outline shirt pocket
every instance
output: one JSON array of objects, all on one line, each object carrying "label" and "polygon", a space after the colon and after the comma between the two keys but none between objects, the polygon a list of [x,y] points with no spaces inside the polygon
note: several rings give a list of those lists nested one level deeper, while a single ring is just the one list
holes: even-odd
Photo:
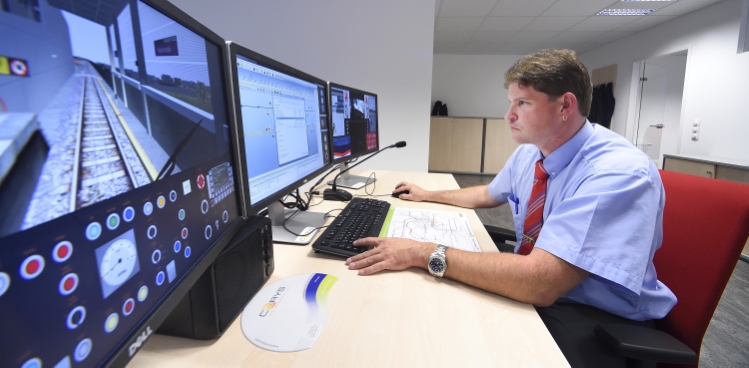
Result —
[{"label": "shirt pocket", "polygon": [[516,233],[516,236],[519,240],[522,233],[525,217],[525,207],[521,199],[514,194],[510,194],[508,197],[508,202],[513,218],[514,229]]}]

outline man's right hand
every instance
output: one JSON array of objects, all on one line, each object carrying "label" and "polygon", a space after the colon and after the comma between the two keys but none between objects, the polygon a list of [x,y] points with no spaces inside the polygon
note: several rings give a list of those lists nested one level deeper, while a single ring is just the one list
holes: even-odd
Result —
[{"label": "man's right hand", "polygon": [[419,202],[422,201],[429,201],[429,192],[416,185],[412,183],[406,182],[400,182],[395,188],[392,193],[394,194],[399,193],[404,191],[408,191],[408,194],[402,194],[398,197],[401,199]]}]

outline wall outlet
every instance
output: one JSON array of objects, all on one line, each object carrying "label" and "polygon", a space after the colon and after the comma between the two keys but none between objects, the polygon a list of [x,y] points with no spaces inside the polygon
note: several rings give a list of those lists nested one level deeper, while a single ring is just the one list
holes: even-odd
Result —
[{"label": "wall outlet", "polygon": [[699,135],[701,123],[701,119],[697,118],[696,117],[693,121],[691,129],[691,137],[692,141],[698,141],[699,139]]}]

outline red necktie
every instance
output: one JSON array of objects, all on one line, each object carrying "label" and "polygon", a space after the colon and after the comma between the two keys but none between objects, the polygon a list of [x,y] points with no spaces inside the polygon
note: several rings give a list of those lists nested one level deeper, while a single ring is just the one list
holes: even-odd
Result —
[{"label": "red necktie", "polygon": [[528,255],[532,250],[537,239],[543,224],[543,214],[546,196],[547,180],[549,175],[543,167],[542,160],[538,160],[535,165],[534,180],[532,191],[527,207],[522,242],[517,254]]}]

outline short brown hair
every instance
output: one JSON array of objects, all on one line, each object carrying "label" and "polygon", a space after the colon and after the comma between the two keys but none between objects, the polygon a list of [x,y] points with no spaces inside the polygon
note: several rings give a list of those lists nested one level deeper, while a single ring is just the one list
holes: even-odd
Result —
[{"label": "short brown hair", "polygon": [[505,89],[513,82],[525,87],[531,86],[537,91],[547,94],[550,99],[555,99],[567,92],[573,93],[577,97],[579,111],[585,118],[589,114],[592,98],[592,87],[587,68],[580,61],[574,51],[563,49],[548,49],[522,57],[505,73]]}]

